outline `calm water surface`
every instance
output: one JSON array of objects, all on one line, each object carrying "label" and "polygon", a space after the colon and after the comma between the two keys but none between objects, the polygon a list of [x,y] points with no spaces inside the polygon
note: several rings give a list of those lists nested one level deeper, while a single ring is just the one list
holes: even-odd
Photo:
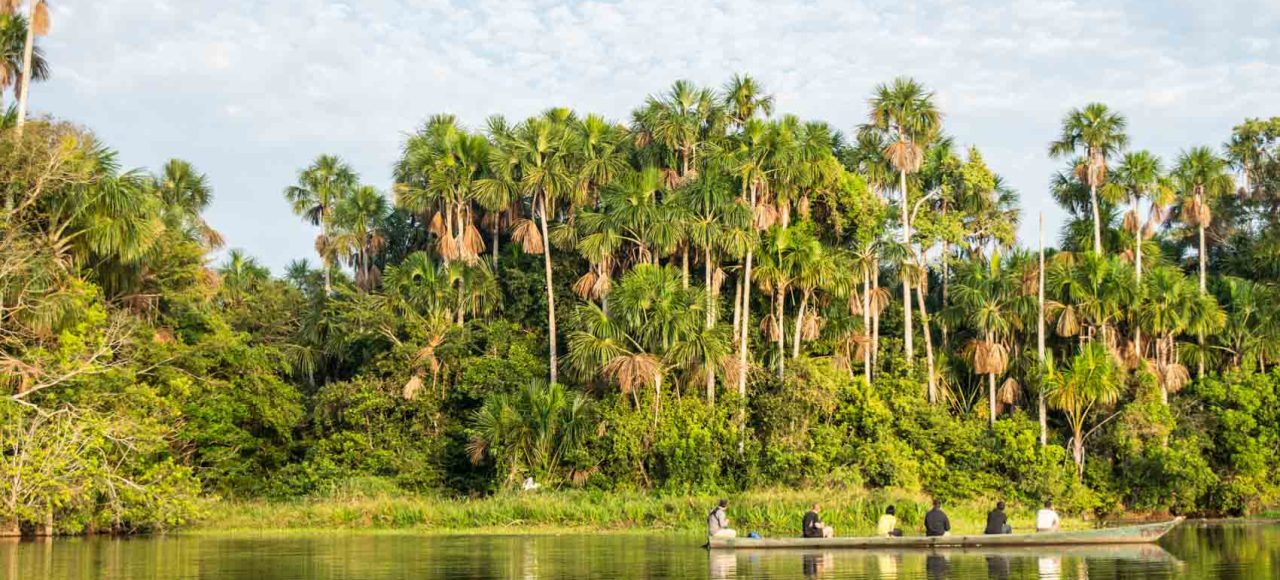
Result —
[{"label": "calm water surface", "polygon": [[975,551],[764,551],[710,554],[687,536],[633,535],[495,536],[456,537],[370,534],[175,536],[122,539],[98,538],[0,544],[0,576],[11,579],[220,579],[243,580],[451,578],[961,578],[969,579],[1040,578],[1280,578],[1280,524],[1199,525],[1191,522],[1174,530],[1157,546]]}]

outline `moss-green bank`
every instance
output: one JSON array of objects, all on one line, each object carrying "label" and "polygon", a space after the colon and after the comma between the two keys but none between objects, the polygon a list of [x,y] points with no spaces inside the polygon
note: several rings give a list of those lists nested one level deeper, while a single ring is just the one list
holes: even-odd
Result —
[{"label": "moss-green bank", "polygon": [[[576,491],[500,494],[482,499],[403,496],[332,498],[289,501],[218,501],[208,505],[204,516],[190,528],[195,531],[292,530],[340,529],[437,531],[451,533],[543,533],[597,531],[621,532],[648,531],[702,533],[708,512],[719,498],[711,495],[686,496]],[[842,535],[871,534],[879,516],[889,504],[897,506],[900,527],[908,534],[920,533],[924,513],[928,510],[929,497],[908,493],[816,490],[766,490],[728,495],[731,525],[743,533],[754,530],[766,534],[797,533],[803,512],[814,502],[822,503],[824,520]],[[963,502],[945,505],[955,533],[981,533],[991,503]],[[1035,506],[1010,505],[1010,520],[1015,530],[1031,530]],[[1088,527],[1089,523],[1067,517],[1065,527]]]}]

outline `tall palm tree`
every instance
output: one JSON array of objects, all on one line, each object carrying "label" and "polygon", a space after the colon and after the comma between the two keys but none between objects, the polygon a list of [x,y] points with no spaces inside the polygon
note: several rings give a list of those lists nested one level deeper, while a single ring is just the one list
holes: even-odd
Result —
[{"label": "tall palm tree", "polygon": [[1082,159],[1076,169],[1090,189],[1090,202],[1094,225],[1093,250],[1099,254],[1103,253],[1102,234],[1102,223],[1099,211],[1098,189],[1105,182],[1108,159],[1123,150],[1128,145],[1128,138],[1125,132],[1127,122],[1124,116],[1111,110],[1103,103],[1089,103],[1082,109],[1073,109],[1063,118],[1060,137],[1049,145],[1049,154],[1056,159],[1081,154]]},{"label": "tall palm tree", "polygon": [[187,161],[172,158],[165,165],[160,175],[155,177],[155,186],[164,205],[166,226],[184,232],[190,237],[201,241],[210,249],[220,248],[224,243],[223,237],[204,220],[201,214],[212,203],[212,189],[206,176],[198,171]]},{"label": "tall palm tree", "polygon": [[390,212],[390,206],[386,198],[373,187],[368,185],[355,188],[350,195],[339,202],[335,212],[335,227],[340,232],[336,237],[335,243],[342,253],[346,254],[356,272],[356,285],[366,291],[371,290],[378,284],[379,272],[374,260],[376,254],[382,250],[386,240],[383,231],[383,224]]},{"label": "tall palm tree", "polygon": [[436,236],[436,251],[444,261],[462,260],[473,264],[484,250],[483,239],[475,225],[472,202],[477,198],[478,183],[491,162],[488,141],[481,135],[469,133],[459,125],[453,115],[436,115],[429,119],[423,128],[406,141],[401,158],[395,169],[397,185],[397,206],[423,216],[428,221],[430,232]]},{"label": "tall palm tree", "polygon": [[[33,71],[35,63],[35,37],[49,34],[50,24],[48,9],[46,0],[30,0],[30,8],[24,43],[22,66],[22,72],[18,86],[18,106],[17,131],[21,132],[25,121],[28,99],[28,94],[33,78]],[[8,12],[16,14],[20,1],[8,0],[7,4]]]},{"label": "tall palm tree", "polygon": [[[1125,153],[1110,183],[1104,186],[1105,196],[1112,198],[1127,197],[1131,208],[1125,213],[1123,228],[1133,236],[1133,258],[1135,282],[1141,287],[1144,262],[1143,258],[1144,246],[1161,220],[1160,212],[1154,209],[1167,204],[1172,192],[1163,174],[1160,159],[1148,151],[1140,150]],[[1144,352],[1141,335],[1141,325],[1133,324],[1135,350],[1141,358]],[[1150,219],[1144,222],[1141,209],[1141,202],[1144,197],[1150,198],[1153,209]]]},{"label": "tall palm tree", "polygon": [[[0,2],[0,104],[4,103],[4,93],[12,86],[15,103],[22,91],[21,87],[23,80],[22,74],[27,33],[28,29],[26,16],[15,11],[7,12],[6,8],[14,9],[17,5]],[[42,47],[34,45],[31,57],[31,81],[46,81],[50,74],[50,66],[44,55]]]},{"label": "tall palm tree", "polygon": [[773,113],[774,99],[773,95],[765,93],[763,87],[752,76],[735,74],[729,82],[723,87],[724,106],[731,123],[740,128],[749,120],[761,117],[768,117]]},{"label": "tall palm tree", "polygon": [[[899,172],[900,203],[902,235],[901,241],[904,247],[911,247],[911,226],[909,219],[907,175],[918,171],[922,164],[924,147],[937,136],[941,128],[941,115],[933,102],[933,94],[911,78],[899,77],[890,84],[879,85],[870,101],[870,125],[887,134],[889,141],[883,154]],[[903,277],[904,346],[907,364],[913,361],[913,342],[911,292],[909,278]]]},{"label": "tall palm tree", "polygon": [[975,339],[968,345],[975,373],[988,375],[988,399],[989,421],[993,427],[996,416],[996,376],[1004,373],[1008,366],[1010,341],[1027,313],[1033,307],[1030,302],[1031,297],[1022,291],[1021,278],[1016,269],[1004,266],[998,252],[985,264],[975,261],[957,271],[952,293],[951,318],[975,330]]},{"label": "tall palm tree", "polygon": [[312,224],[321,226],[321,234],[317,237],[316,246],[324,267],[324,287],[326,296],[332,293],[332,270],[335,264],[336,247],[333,243],[333,214],[339,202],[347,197],[359,179],[353,169],[345,162],[333,155],[321,155],[307,168],[300,171],[297,184],[286,188],[285,197],[292,205],[294,213],[303,217]]},{"label": "tall palm tree", "polygon": [[[1228,170],[1228,162],[1208,147],[1200,146],[1183,152],[1178,158],[1173,175],[1184,197],[1181,214],[1184,222],[1197,228],[1198,237],[1199,287],[1201,295],[1207,294],[1206,276],[1207,262],[1205,231],[1212,220],[1211,202],[1216,197],[1230,193],[1235,186]],[[1198,377],[1204,377],[1204,355],[1202,351],[1198,357]],[[1203,350],[1204,337],[1202,332],[1198,337],[1198,342]]]},{"label": "tall palm tree", "polygon": [[575,117],[569,110],[553,109],[539,116],[528,119],[513,130],[502,145],[511,151],[518,167],[520,190],[538,221],[536,227],[528,220],[519,220],[513,227],[513,235],[527,253],[543,254],[548,311],[549,371],[551,383],[557,383],[558,369],[557,327],[549,224],[564,197],[573,191],[575,179],[580,173],[573,158],[575,133],[570,129]]}]

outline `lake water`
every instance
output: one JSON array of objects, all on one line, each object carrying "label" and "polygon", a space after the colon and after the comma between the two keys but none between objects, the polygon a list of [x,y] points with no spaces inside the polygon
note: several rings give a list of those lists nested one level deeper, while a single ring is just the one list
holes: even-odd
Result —
[{"label": "lake water", "polygon": [[908,578],[1241,578],[1280,579],[1280,524],[1187,524],[1175,529],[1157,545],[1133,547],[1061,548],[984,551],[764,551],[712,554],[698,547],[697,537],[624,534],[541,536],[448,536],[374,533],[244,534],[233,536],[166,536],[117,539],[100,537],[0,544],[0,575],[13,580],[76,579],[220,579],[243,580],[442,578]]}]

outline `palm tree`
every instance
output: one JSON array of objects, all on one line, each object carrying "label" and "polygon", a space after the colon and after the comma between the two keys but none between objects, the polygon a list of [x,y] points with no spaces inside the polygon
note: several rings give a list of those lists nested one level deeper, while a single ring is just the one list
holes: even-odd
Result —
[{"label": "palm tree", "polygon": [[[883,154],[899,172],[901,221],[902,233],[901,244],[909,248],[911,244],[911,227],[908,214],[908,202],[907,175],[919,171],[923,158],[924,147],[940,133],[941,115],[933,103],[933,95],[912,79],[900,77],[890,85],[879,85],[870,101],[870,125],[876,129],[887,134],[889,141]],[[913,359],[911,290],[909,280],[903,277],[904,345],[906,360],[909,365]]]},{"label": "palm tree", "polygon": [[331,277],[336,255],[336,248],[333,242],[333,214],[339,202],[347,196],[359,180],[353,169],[338,157],[330,155],[321,155],[307,168],[299,172],[298,184],[285,189],[285,197],[291,204],[295,214],[302,216],[312,224],[320,226],[322,230],[316,241],[316,248],[321,257],[324,269],[324,286],[326,296],[332,293]]},{"label": "palm tree", "polygon": [[698,170],[700,152],[710,139],[723,132],[724,116],[720,101],[712,89],[698,87],[689,81],[681,80],[675,82],[666,94],[648,97],[644,106],[633,114],[633,132],[639,137],[642,144],[650,142],[658,144],[665,150],[668,162],[663,165],[673,168],[678,180],[682,182]]},{"label": "palm tree", "polygon": [[551,383],[556,383],[558,376],[557,331],[552,260],[548,224],[563,197],[573,191],[575,177],[580,175],[572,157],[575,135],[571,130],[571,124],[574,119],[572,112],[561,109],[553,109],[540,116],[528,119],[503,139],[501,146],[509,150],[518,168],[520,191],[528,200],[531,208],[538,221],[537,227],[526,219],[518,221],[513,225],[513,236],[527,253],[543,255],[548,312],[549,371]]},{"label": "palm tree", "polygon": [[[50,23],[47,2],[43,0],[30,0],[30,9],[24,44],[22,66],[22,73],[17,86],[18,90],[17,132],[21,133],[25,121],[28,99],[28,93],[32,82],[35,57],[35,37],[47,35],[50,29]],[[19,2],[9,0],[6,4],[10,14],[17,12]]]},{"label": "palm tree", "polygon": [[336,230],[340,232],[335,238],[335,244],[349,259],[356,272],[356,285],[366,291],[371,290],[378,284],[380,274],[373,260],[385,244],[386,239],[382,231],[383,224],[390,212],[390,205],[382,194],[371,186],[361,186],[354,189],[349,196],[340,201],[335,211],[334,222]]},{"label": "palm tree", "polygon": [[[1205,237],[1205,230],[1212,220],[1211,202],[1215,197],[1230,193],[1235,187],[1229,172],[1227,160],[1221,157],[1207,147],[1201,146],[1185,151],[1179,156],[1173,174],[1178,185],[1185,197],[1181,214],[1184,222],[1197,228],[1198,235],[1199,288],[1201,294],[1207,294],[1206,275],[1207,259]],[[1198,357],[1198,377],[1204,377],[1204,356],[1202,351]],[[1198,334],[1198,341],[1202,349],[1204,342],[1203,334]]]},{"label": "palm tree", "polygon": [[256,259],[245,254],[243,250],[237,248],[230,251],[226,260],[217,270],[221,282],[222,292],[231,304],[238,304],[244,301],[246,297],[253,294],[259,285],[270,279],[270,273],[268,269],[258,263]]},{"label": "palm tree", "polygon": [[1094,251],[1101,254],[1103,250],[1101,229],[1102,224],[1099,212],[1098,188],[1106,181],[1107,159],[1127,147],[1128,138],[1124,131],[1127,124],[1125,117],[1100,103],[1090,103],[1082,109],[1073,109],[1063,118],[1061,136],[1049,146],[1049,154],[1056,159],[1079,154],[1083,157],[1075,169],[1089,187],[1094,230]]},{"label": "palm tree", "polygon": [[[430,232],[437,237],[436,251],[445,262],[459,259],[473,264],[484,250],[484,241],[474,223],[472,201],[477,198],[478,184],[492,160],[489,151],[489,143],[483,136],[469,133],[459,126],[453,115],[436,115],[429,119],[423,129],[407,140],[395,171],[397,186],[397,206],[423,216],[428,221]],[[486,197],[491,207],[498,207],[505,198],[491,189]]]},{"label": "palm tree", "polygon": [[[1105,195],[1112,198],[1123,196],[1128,198],[1130,207],[1124,218],[1124,227],[1134,238],[1133,258],[1135,281],[1140,287],[1142,282],[1144,244],[1154,233],[1161,217],[1156,209],[1166,204],[1171,196],[1171,189],[1164,178],[1159,158],[1144,149],[1125,153],[1111,182],[1104,187]],[[1149,196],[1153,209],[1150,220],[1144,223],[1141,211],[1141,199]],[[1133,325],[1135,350],[1140,358],[1143,352],[1140,325]]]},{"label": "palm tree", "polygon": [[[22,91],[23,78],[22,74],[28,25],[28,19],[16,11],[17,5],[0,2],[0,105],[4,102],[4,92],[13,87],[15,103]],[[46,81],[50,75],[50,67],[44,55],[43,48],[34,45],[31,57],[31,80],[36,81]],[[7,13],[6,8],[14,9]],[[16,107],[14,113],[16,118]]]},{"label": "palm tree", "polygon": [[488,457],[494,459],[505,472],[504,485],[512,485],[519,481],[520,473],[525,472],[541,481],[559,483],[566,479],[576,482],[581,474],[571,471],[565,474],[563,466],[566,460],[584,448],[594,431],[597,421],[591,401],[581,393],[571,392],[559,384],[532,383],[513,395],[500,394],[491,396],[472,416],[472,437],[466,448],[474,464]]},{"label": "palm tree", "polygon": [[199,172],[187,161],[172,158],[165,165],[161,174],[155,178],[155,186],[164,205],[166,225],[170,228],[183,232],[190,238],[202,241],[208,249],[220,248],[224,243],[222,236],[205,221],[201,214],[212,203],[212,190],[205,175]]},{"label": "palm tree", "polygon": [[763,88],[752,76],[735,74],[729,82],[723,88],[724,101],[723,105],[731,122],[739,128],[743,127],[747,121],[761,117],[768,117],[773,113],[774,96],[765,93]]},{"label": "palm tree", "polygon": [[1031,307],[1029,297],[1022,289],[1020,276],[1014,268],[1004,267],[998,252],[985,264],[975,261],[964,268],[957,270],[952,292],[951,318],[974,329],[976,336],[968,347],[975,373],[988,375],[988,388],[989,421],[993,427],[996,415],[996,375],[1004,373],[1008,365],[1010,340]]},{"label": "palm tree", "polygon": [[1064,412],[1072,434],[1072,448],[1073,458],[1077,465],[1077,476],[1082,478],[1084,469],[1084,442],[1088,434],[1084,430],[1090,420],[1103,409],[1112,404],[1119,398],[1123,384],[1122,377],[1113,357],[1099,344],[1094,343],[1085,346],[1071,361],[1068,367],[1058,372],[1050,370],[1050,382],[1054,385],[1048,397],[1051,405]]}]

